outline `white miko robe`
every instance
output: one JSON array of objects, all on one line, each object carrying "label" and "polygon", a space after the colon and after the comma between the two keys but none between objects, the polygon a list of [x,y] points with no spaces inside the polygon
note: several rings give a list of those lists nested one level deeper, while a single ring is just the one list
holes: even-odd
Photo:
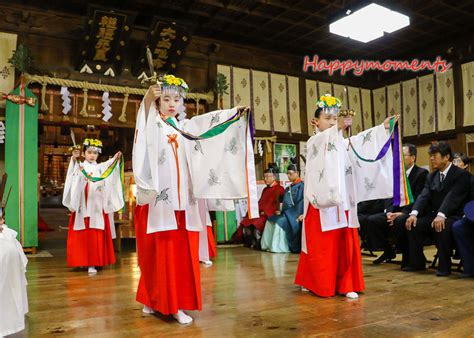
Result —
[{"label": "white miko robe", "polygon": [[[174,211],[185,210],[186,229],[190,231],[201,231],[207,224],[199,214],[198,199],[221,200],[248,199],[252,213],[258,217],[257,193],[253,155],[253,147],[246,118],[242,118],[216,137],[195,141],[186,139],[172,127],[164,122],[153,104],[150,108],[148,116],[145,121],[145,109],[143,100],[138,113],[133,151],[133,170],[137,187],[137,205],[149,205],[147,228],[148,234],[160,231],[175,230],[177,226]],[[179,122],[175,118],[171,119],[180,129],[193,135],[200,135],[237,113],[237,108],[212,112]],[[224,204],[234,203],[230,201]]]},{"label": "white miko robe", "polygon": [[[99,182],[89,182],[80,170],[81,165],[88,174],[94,177],[100,177],[109,166],[114,162],[113,158],[99,164],[96,162],[90,163],[86,161],[80,163],[71,159],[66,178],[63,196],[63,205],[67,207],[71,212],[76,212],[76,215],[73,230],[78,231],[86,229],[84,221],[85,216],[90,218],[89,228],[104,230],[105,225],[104,221],[103,212],[108,215],[110,223],[110,227],[112,238],[116,237],[113,217],[113,213],[122,209],[124,204],[119,164],[118,163],[109,177]],[[87,203],[85,196],[85,189],[87,183],[89,185]]]},{"label": "white miko robe", "polygon": [[12,334],[24,330],[25,326],[25,322],[24,317],[28,310],[27,290],[26,289],[27,281],[25,276],[27,263],[27,259],[24,253],[21,245],[16,239],[17,233],[13,230],[9,229],[6,225],[3,225],[3,230],[0,234],[0,337]]},{"label": "white miko robe", "polygon": [[[334,126],[311,137],[307,144],[307,161],[305,171],[305,214],[310,203],[320,211],[321,225],[322,232],[346,227],[359,228],[357,213],[357,204],[362,201],[378,199],[384,199],[393,197],[393,162],[391,148],[381,160],[374,162],[366,162],[356,157],[352,150],[348,148],[348,139],[344,139],[342,132]],[[389,133],[382,124],[351,137],[351,141],[358,153],[365,159],[375,159],[378,153],[389,138]],[[302,241],[302,251],[307,253],[305,229],[303,224]],[[344,214],[348,210],[348,220]]]}]

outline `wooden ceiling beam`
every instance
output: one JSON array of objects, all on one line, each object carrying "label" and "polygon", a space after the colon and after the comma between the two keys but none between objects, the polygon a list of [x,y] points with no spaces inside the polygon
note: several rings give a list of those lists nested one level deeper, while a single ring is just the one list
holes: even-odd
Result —
[{"label": "wooden ceiling beam", "polygon": [[[263,10],[251,10],[240,7],[234,5],[230,5],[226,7],[226,9],[247,14],[253,16],[262,18],[267,19],[267,22],[261,24],[259,27],[265,26],[274,21],[275,19],[285,24],[291,25],[295,23],[291,20],[285,19],[280,17],[284,12],[281,13],[277,16],[272,15],[268,14]],[[216,2],[212,0],[196,0],[196,2],[212,6],[224,8],[224,4]],[[302,25],[309,30],[315,26],[307,24]]]},{"label": "wooden ceiling beam", "polygon": [[[297,21],[287,25],[285,28],[283,28],[268,38],[264,39],[267,40],[272,40],[278,36],[290,30],[295,27],[305,23],[308,18],[312,18],[309,15],[307,18],[302,21]],[[278,19],[289,11],[289,9],[285,9],[274,19]],[[296,8],[296,6],[304,1],[305,0],[299,0],[298,2],[294,4]],[[264,25],[266,25],[272,21],[270,21],[261,26],[261,28],[257,31],[262,31],[260,30],[266,26]]]},{"label": "wooden ceiling beam", "polygon": [[474,14],[470,13],[472,12],[462,10],[463,8],[468,6],[470,3],[466,1],[464,4],[460,4],[459,6],[454,6],[445,2],[446,1],[440,0],[435,0],[436,3],[447,8],[448,8],[454,12],[467,16],[471,18],[474,18]]},{"label": "wooden ceiling beam", "polygon": [[426,1],[427,5],[421,8],[413,8],[414,3],[410,0],[406,0],[401,3],[397,5],[396,3],[392,4],[387,4],[387,7],[393,10],[399,11],[411,17],[415,16],[423,19],[429,22],[434,22],[445,27],[452,29],[456,29],[458,26],[451,24],[439,19],[435,16],[431,16],[420,13],[436,5],[436,1]]},{"label": "wooden ceiling beam", "polygon": [[[291,26],[288,26],[288,27],[277,32],[273,35],[269,37],[269,39],[273,39],[290,30],[301,25],[301,23],[305,23],[307,20],[315,18],[312,16],[307,16],[304,20],[296,22],[296,23]],[[317,29],[319,30],[320,29],[325,26],[324,24],[322,25],[318,25]],[[325,6],[325,10],[327,7],[329,6]]]},{"label": "wooden ceiling beam", "polygon": [[[271,6],[277,7],[281,9],[284,9],[288,11],[293,11],[299,14],[302,14],[309,17],[317,19],[321,19],[326,20],[325,16],[320,14],[317,12],[309,12],[303,9],[302,9],[296,7],[303,1],[298,2],[297,4],[293,4],[289,5],[286,3],[282,1],[278,0],[257,0],[256,2],[262,5],[266,6],[270,5]],[[330,3],[327,4],[330,5]]]}]

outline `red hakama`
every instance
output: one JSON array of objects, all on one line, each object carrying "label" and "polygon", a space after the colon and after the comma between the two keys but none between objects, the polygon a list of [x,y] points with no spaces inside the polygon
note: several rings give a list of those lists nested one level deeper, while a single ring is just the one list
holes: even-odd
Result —
[{"label": "red hakama", "polygon": [[104,222],[104,230],[91,228],[89,226],[90,217],[84,218],[84,221],[86,229],[82,230],[74,230],[74,223],[76,214],[74,211],[70,217],[67,244],[67,265],[71,267],[79,267],[104,266],[114,264],[116,260],[115,257],[112,237],[110,227],[109,216],[103,212]]},{"label": "red hakama", "polygon": [[319,296],[324,297],[332,297],[337,293],[344,294],[351,292],[359,292],[363,291],[365,287],[363,278],[358,231],[358,228],[347,228],[349,227],[322,232],[321,227],[320,214],[319,210],[310,205],[305,220],[305,229],[307,248],[307,253],[301,252],[300,258],[296,275],[295,284],[302,286]]},{"label": "red hakama", "polygon": [[202,310],[200,279],[199,252],[199,232],[186,231],[185,211],[175,211],[176,220],[178,225],[178,229],[158,232],[147,234],[148,205],[135,207],[135,220],[138,261],[141,273],[136,300],[141,303],[165,315],[175,314],[180,310]]},{"label": "red hakama", "polygon": [[207,226],[206,225],[207,229],[208,244],[209,258],[213,258],[217,256],[217,251],[212,228],[213,227]]}]

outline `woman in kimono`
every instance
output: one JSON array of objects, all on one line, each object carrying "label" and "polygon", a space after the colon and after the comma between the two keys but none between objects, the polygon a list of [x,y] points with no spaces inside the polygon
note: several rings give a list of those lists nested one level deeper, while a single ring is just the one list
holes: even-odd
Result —
[{"label": "woman in kimono", "polygon": [[303,291],[310,291],[321,297],[331,297],[338,293],[352,299],[358,298],[358,293],[363,291],[364,287],[358,231],[357,205],[360,201],[389,198],[393,196],[392,186],[393,182],[392,155],[388,151],[382,159],[370,162],[362,161],[361,158],[374,158],[390,137],[388,130],[391,117],[387,118],[383,124],[360,133],[350,138],[351,144],[358,151],[359,158],[350,149],[348,139],[343,139],[342,132],[352,125],[352,116],[338,117],[341,101],[327,94],[318,101],[313,124],[316,128],[316,134],[309,139],[307,145],[308,153],[305,174],[305,212],[302,239],[302,250],[297,270],[295,284],[300,285]]},{"label": "woman in kimono", "polygon": [[266,186],[263,189],[258,203],[260,214],[258,218],[245,216],[242,220],[239,227],[231,238],[237,243],[242,240],[245,246],[260,250],[261,248],[261,240],[267,219],[275,214],[280,208],[280,203],[282,200],[284,193],[284,189],[276,179],[277,177],[276,172],[273,168],[269,168],[264,171],[264,181]]},{"label": "woman in kimono", "polygon": [[[25,326],[25,314],[28,313],[28,303],[26,285],[27,287],[27,281],[25,276],[27,263],[28,262],[21,245],[16,239],[17,235],[16,231],[8,228],[4,221],[4,213],[6,202],[0,197],[1,202],[0,209],[0,337],[6,336],[24,330]],[[5,187],[6,176],[4,176],[3,183]],[[4,189],[1,189],[3,195]]]},{"label": "woman in kimono", "polygon": [[268,218],[264,229],[261,243],[262,249],[273,252],[278,253],[290,252],[297,253],[301,252],[301,227],[302,223],[298,219],[304,212],[304,184],[299,175],[296,164],[289,164],[287,174],[290,181],[291,185],[286,188],[283,198],[282,210],[277,212],[272,216]]},{"label": "woman in kimono", "polygon": [[100,140],[87,138],[83,144],[83,152],[84,162],[79,162],[80,150],[76,148],[73,151],[66,178],[63,196],[63,203],[71,212],[67,243],[67,265],[71,267],[88,267],[88,275],[94,275],[98,272],[96,268],[116,263],[112,238],[115,238],[115,227],[113,219],[113,214],[124,206],[120,164],[122,154],[118,151],[113,158],[101,163],[97,163],[97,159],[102,150],[102,144]]},{"label": "woman in kimono", "polygon": [[231,199],[248,198],[252,213],[257,215],[255,176],[249,114],[247,109],[237,108],[213,112],[194,117],[190,120],[184,120],[184,101],[188,88],[184,80],[167,74],[159,84],[150,86],[142,102],[138,113],[133,151],[133,169],[137,186],[137,206],[135,210],[135,220],[138,260],[141,273],[136,300],[142,304],[144,313],[160,312],[165,315],[171,315],[181,325],[190,324],[194,319],[184,310],[202,310],[200,279],[199,253],[200,243],[199,236],[208,224],[199,207],[201,199]]}]

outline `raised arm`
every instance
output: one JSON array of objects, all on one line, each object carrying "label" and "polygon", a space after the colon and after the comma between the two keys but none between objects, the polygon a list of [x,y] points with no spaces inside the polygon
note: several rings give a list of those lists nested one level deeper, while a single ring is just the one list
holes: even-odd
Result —
[{"label": "raised arm", "polygon": [[144,109],[145,115],[145,122],[148,118],[148,116],[150,108],[152,104],[156,104],[156,102],[161,96],[161,89],[159,85],[153,85],[148,88],[148,90],[145,95],[143,100],[145,111]]}]

